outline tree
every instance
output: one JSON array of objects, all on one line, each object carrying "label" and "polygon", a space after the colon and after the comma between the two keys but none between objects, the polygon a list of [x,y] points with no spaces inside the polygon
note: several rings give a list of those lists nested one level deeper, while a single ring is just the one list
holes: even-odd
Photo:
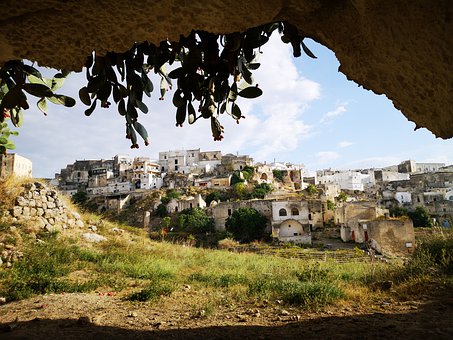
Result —
[{"label": "tree", "polygon": [[205,201],[208,206],[210,205],[212,201],[214,201],[218,202],[222,201],[223,196],[225,195],[218,191],[213,191],[206,196]]},{"label": "tree", "polygon": [[162,203],[158,205],[155,211],[155,215],[164,218],[162,217],[166,217],[168,215],[167,208],[165,204]]},{"label": "tree", "polygon": [[261,183],[255,185],[253,190],[250,195],[250,198],[258,198],[263,199],[265,196],[267,194],[271,192],[272,192],[273,188],[267,183]]},{"label": "tree", "polygon": [[419,206],[412,212],[408,212],[408,216],[410,217],[413,222],[414,227],[432,227],[433,225],[433,221],[429,214],[428,210],[425,207]]},{"label": "tree", "polygon": [[248,182],[252,180],[255,170],[255,168],[251,166],[245,166],[242,171],[242,172],[244,179],[248,181]]},{"label": "tree", "polygon": [[171,223],[171,218],[167,216],[162,219],[162,228],[164,229],[168,229]]},{"label": "tree", "polygon": [[185,209],[179,214],[177,223],[179,228],[184,231],[196,234],[205,233],[214,231],[214,219],[207,216],[204,210],[198,207],[191,209]]},{"label": "tree", "polygon": [[341,191],[337,197],[335,198],[340,202],[346,202],[346,201],[348,198],[347,194],[342,191]]},{"label": "tree", "polygon": [[333,203],[331,200],[327,200],[327,209],[333,211],[335,207],[334,201]]},{"label": "tree", "polygon": [[406,208],[397,206],[398,207],[392,207],[389,209],[389,213],[391,217],[397,217],[408,216],[408,211]]},{"label": "tree", "polygon": [[77,191],[71,198],[71,200],[74,204],[81,205],[85,204],[88,200],[88,194],[84,191]]},{"label": "tree", "polygon": [[230,184],[233,188],[235,184],[239,183],[243,183],[245,180],[242,178],[241,177],[239,172],[234,172],[232,175],[230,183]]},{"label": "tree", "polygon": [[276,178],[278,181],[283,182],[284,176],[286,175],[286,171],[282,170],[272,170],[274,178]]},{"label": "tree", "polygon": [[180,192],[174,189],[168,189],[166,193],[166,198],[167,196],[170,200],[172,199],[176,199],[180,198],[181,195]]},{"label": "tree", "polygon": [[311,196],[312,196],[318,193],[317,187],[312,184],[309,184],[306,189],[307,193]]},{"label": "tree", "polygon": [[237,182],[233,187],[233,194],[235,198],[240,199],[244,199],[248,195],[248,191],[247,188],[243,182]]},{"label": "tree", "polygon": [[256,209],[252,208],[243,207],[238,209],[234,211],[230,217],[226,220],[226,230],[234,235],[235,239],[242,242],[250,242],[254,240],[261,239],[264,235],[264,231],[266,227],[267,219],[264,215],[257,211]]}]

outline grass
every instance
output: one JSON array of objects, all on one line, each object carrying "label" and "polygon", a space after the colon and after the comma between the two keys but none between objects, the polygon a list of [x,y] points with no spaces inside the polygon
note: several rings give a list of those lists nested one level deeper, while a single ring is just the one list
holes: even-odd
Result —
[{"label": "grass", "polygon": [[[453,233],[442,232],[428,237],[420,242],[418,249],[408,263],[347,263],[319,262],[303,259],[287,259],[276,256],[265,256],[248,253],[237,254],[222,250],[201,249],[150,240],[144,231],[122,225],[113,224],[95,215],[82,214],[88,225],[96,225],[99,232],[107,237],[109,241],[94,245],[82,242],[77,230],[66,230],[57,235],[48,235],[43,244],[38,244],[24,233],[20,235],[20,225],[12,233],[9,223],[0,222],[0,234],[12,238],[11,244],[17,244],[24,255],[23,260],[14,262],[11,269],[0,268],[0,296],[6,297],[8,301],[24,299],[38,294],[69,292],[115,291],[124,298],[133,301],[155,301],[183,290],[184,285],[190,284],[192,292],[215,297],[216,301],[208,300],[193,308],[200,317],[213,314],[218,304],[228,304],[243,300],[252,301],[277,301],[307,309],[318,309],[330,304],[345,303],[368,303],[384,294],[403,299],[428,292],[432,285],[453,287]],[[377,283],[389,280],[393,282],[392,292],[380,292]],[[124,233],[110,233],[113,227],[124,229]]]}]

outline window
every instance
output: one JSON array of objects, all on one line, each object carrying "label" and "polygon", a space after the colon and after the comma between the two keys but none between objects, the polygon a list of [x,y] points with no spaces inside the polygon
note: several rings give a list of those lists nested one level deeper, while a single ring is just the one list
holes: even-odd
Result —
[{"label": "window", "polygon": [[231,209],[228,209],[228,216],[231,216],[232,212]]},{"label": "window", "polygon": [[193,204],[191,202],[190,204],[190,209],[194,208],[193,207]]},{"label": "window", "polygon": [[178,171],[179,168],[176,164],[175,169],[175,171]]},{"label": "window", "polygon": [[312,215],[310,212],[308,215],[308,219],[311,220],[312,220]]},{"label": "window", "polygon": [[295,233],[292,235],[297,236],[298,236],[298,233]]},{"label": "window", "polygon": [[279,210],[279,216],[287,216],[287,211],[283,208]]},{"label": "window", "polygon": [[299,215],[299,210],[297,208],[293,208],[291,211],[291,215],[295,216]]}]

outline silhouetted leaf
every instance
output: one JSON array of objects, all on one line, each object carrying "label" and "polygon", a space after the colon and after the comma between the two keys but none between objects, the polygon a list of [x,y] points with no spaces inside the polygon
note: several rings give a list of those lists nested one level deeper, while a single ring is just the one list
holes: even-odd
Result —
[{"label": "silhouetted leaf", "polygon": [[48,98],[51,102],[58,105],[59,104],[63,105],[67,107],[71,107],[75,106],[76,102],[72,97],[67,96],[63,95],[56,94],[53,96]]},{"label": "silhouetted leaf", "polygon": [[261,96],[263,92],[260,88],[253,86],[249,86],[238,93],[238,97],[239,96],[246,98],[255,98]]},{"label": "silhouetted leaf", "polygon": [[25,84],[23,85],[23,89],[30,94],[37,97],[48,97],[53,96],[53,91],[52,93],[51,89],[46,86],[41,84],[37,84],[29,83],[30,84]]},{"label": "silhouetted leaf", "polygon": [[83,104],[90,106],[91,105],[91,101],[89,93],[87,89],[87,87],[82,87],[79,91],[79,97]]},{"label": "silhouetted leaf", "polygon": [[301,41],[301,45],[304,52],[310,57],[314,59],[318,59],[317,58],[308,48],[304,43],[305,42]]},{"label": "silhouetted leaf", "polygon": [[31,75],[37,78],[42,79],[42,75],[41,74],[38,70],[33,67],[29,65],[23,64],[21,67],[24,72],[28,75]]},{"label": "silhouetted leaf", "polygon": [[142,112],[146,114],[147,112],[148,114],[148,107],[141,101],[137,99],[136,99],[135,103],[137,108],[138,107]]},{"label": "silhouetted leaf", "polygon": [[234,103],[232,107],[232,111],[231,114],[233,118],[237,120],[241,118],[242,114],[240,109],[238,105]]},{"label": "silhouetted leaf", "polygon": [[47,116],[47,103],[46,98],[42,98],[37,102],[37,106],[40,111],[44,113],[43,114]]},{"label": "silhouetted leaf", "polygon": [[126,110],[125,103],[124,99],[121,99],[118,103],[118,111],[120,115],[125,116],[126,116],[127,112]]},{"label": "silhouetted leaf", "polygon": [[96,102],[98,101],[94,100],[91,106],[91,107],[86,110],[85,109],[85,114],[86,116],[90,116],[92,114],[96,107]]}]

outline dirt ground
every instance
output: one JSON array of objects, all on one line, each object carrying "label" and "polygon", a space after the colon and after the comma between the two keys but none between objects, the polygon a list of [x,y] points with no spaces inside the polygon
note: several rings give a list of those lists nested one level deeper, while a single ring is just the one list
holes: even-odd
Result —
[{"label": "dirt ground", "polygon": [[307,312],[297,308],[282,305],[277,302],[265,302],[257,304],[238,303],[229,305],[215,306],[209,310],[204,310],[191,304],[194,291],[173,293],[170,297],[163,297],[157,302],[135,302],[125,301],[118,296],[102,293],[80,294],[57,294],[41,296],[0,306],[0,339],[101,339],[117,338],[126,339],[287,339],[310,338],[325,339],[453,339],[453,292],[444,292],[436,297],[426,297],[421,300],[403,302],[383,301],[379,304],[367,307],[329,307],[320,312]]}]

